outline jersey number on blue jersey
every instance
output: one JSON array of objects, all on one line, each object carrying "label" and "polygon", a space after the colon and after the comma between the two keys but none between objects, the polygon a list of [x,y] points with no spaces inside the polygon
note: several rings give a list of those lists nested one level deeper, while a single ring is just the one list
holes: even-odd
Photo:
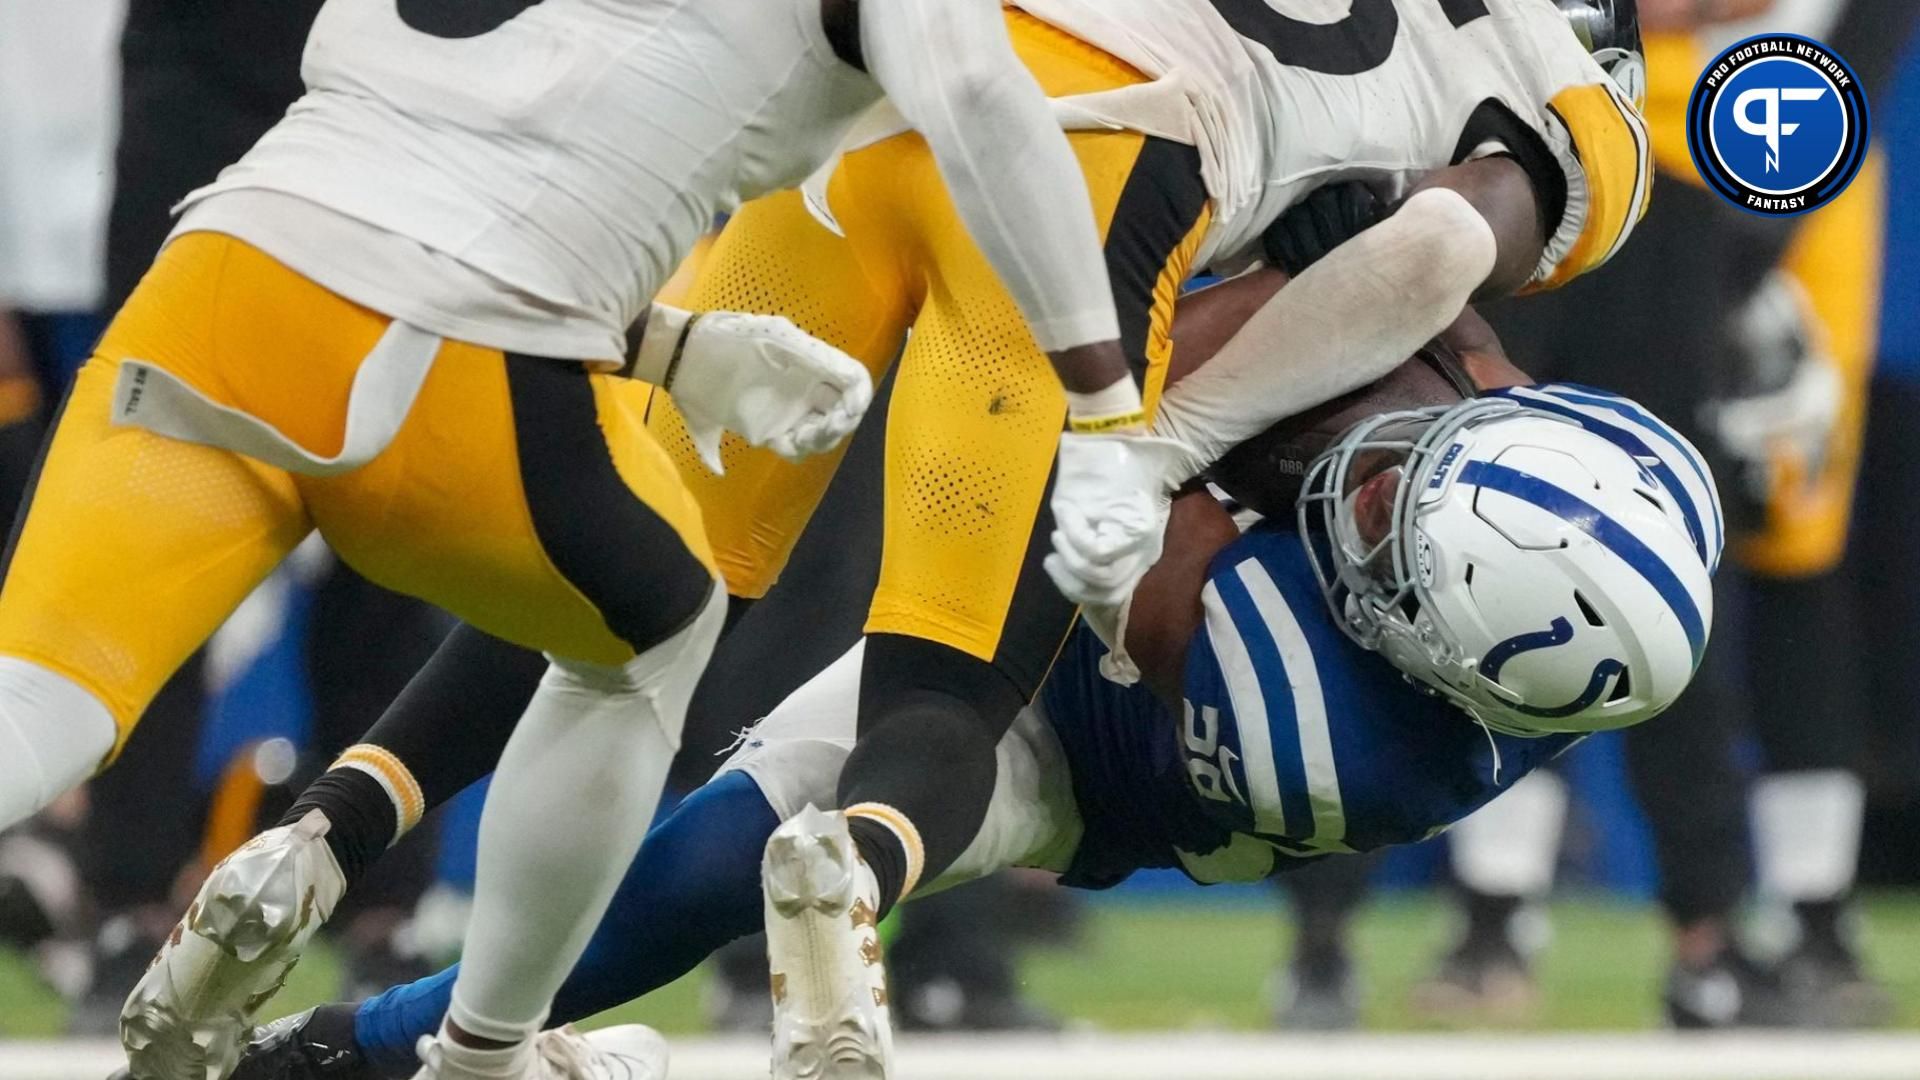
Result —
[{"label": "jersey number on blue jersey", "polygon": [[[1240,36],[1265,46],[1280,63],[1328,75],[1354,75],[1373,70],[1390,59],[1400,24],[1394,0],[1353,0],[1348,16],[1333,23],[1311,23],[1297,20],[1277,11],[1272,0],[1211,0],[1223,18]],[[1484,0],[1436,0],[1455,29],[1490,13]]]},{"label": "jersey number on blue jersey", "polygon": [[1188,753],[1187,767],[1192,784],[1199,793],[1210,800],[1237,803],[1244,807],[1249,805],[1234,771],[1238,756],[1232,748],[1221,743],[1219,710],[1211,705],[1197,709],[1188,701],[1185,706],[1184,744]]},{"label": "jersey number on blue jersey", "polygon": [[461,39],[477,37],[495,30],[542,0],[396,0],[397,11],[402,21],[413,30],[443,39]]}]

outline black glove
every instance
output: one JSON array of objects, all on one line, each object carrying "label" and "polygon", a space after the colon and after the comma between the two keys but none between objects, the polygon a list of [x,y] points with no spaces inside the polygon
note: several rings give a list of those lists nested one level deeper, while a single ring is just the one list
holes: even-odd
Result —
[{"label": "black glove", "polygon": [[1268,261],[1293,275],[1298,275],[1334,248],[1362,232],[1386,216],[1386,208],[1371,188],[1361,181],[1342,181],[1318,188],[1288,210],[1264,233],[1263,242]]}]

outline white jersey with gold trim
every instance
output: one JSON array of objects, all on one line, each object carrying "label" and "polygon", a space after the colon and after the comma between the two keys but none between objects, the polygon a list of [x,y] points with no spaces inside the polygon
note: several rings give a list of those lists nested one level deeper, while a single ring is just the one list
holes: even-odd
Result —
[{"label": "white jersey with gold trim", "polygon": [[[308,92],[244,158],[182,204],[217,206],[221,193],[255,192],[247,214],[220,213],[217,223],[347,297],[445,334],[499,347],[586,359],[620,359],[622,334],[698,236],[743,200],[797,183],[834,149],[853,120],[882,95],[873,78],[839,59],[825,35],[816,0],[328,0],[313,27],[302,66]],[[420,290],[407,271],[388,272],[377,253],[310,250],[340,236],[344,219],[417,245],[472,272],[471,310],[420,311]],[[243,220],[260,207],[272,207],[275,219],[250,230]],[[423,267],[417,250],[395,252],[404,267]],[[474,333],[492,311],[503,331]]]},{"label": "white jersey with gold trim", "polygon": [[1637,109],[1587,53],[1550,0],[1011,0],[1019,7],[1182,89],[1198,117],[1194,139],[1210,165],[1210,184],[1220,212],[1202,257],[1218,266],[1258,253],[1259,236],[1282,212],[1314,188],[1339,180],[1369,180],[1397,198],[1423,173],[1497,150],[1509,151],[1527,167],[1555,219],[1534,286],[1555,286],[1607,261],[1645,210],[1651,181],[1651,147]]}]

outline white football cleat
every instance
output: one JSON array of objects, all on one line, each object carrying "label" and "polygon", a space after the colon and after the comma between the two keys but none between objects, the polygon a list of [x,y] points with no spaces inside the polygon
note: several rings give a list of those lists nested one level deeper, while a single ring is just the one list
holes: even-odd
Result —
[{"label": "white football cleat", "polygon": [[876,925],[877,885],[870,869],[859,857],[842,812],[824,812],[809,805],[782,824],[769,839],[762,862],[766,931],[774,1009],[772,1080],[885,1080],[892,1072],[892,1042],[886,977]]},{"label": "white football cleat", "polygon": [[[638,1024],[609,1027],[582,1035],[570,1025],[538,1033],[525,1071],[515,1080],[666,1080],[669,1051],[665,1039],[655,1030]],[[435,1037],[423,1036],[416,1047],[423,1066],[413,1080],[469,1080],[478,1076],[451,1060]],[[485,1080],[499,1080],[491,1075]]]},{"label": "white football cleat", "polygon": [[316,809],[292,825],[267,829],[218,864],[123,1006],[119,1027],[131,1074],[139,1080],[223,1080],[235,1066],[257,1010],[278,991],[314,933],[331,914],[345,888],[345,879],[324,839],[330,822]]}]

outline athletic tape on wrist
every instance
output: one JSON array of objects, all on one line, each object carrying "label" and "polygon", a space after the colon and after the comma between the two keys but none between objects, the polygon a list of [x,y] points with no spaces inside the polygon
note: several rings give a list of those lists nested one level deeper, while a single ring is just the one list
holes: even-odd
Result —
[{"label": "athletic tape on wrist", "polygon": [[1140,392],[1129,376],[1124,376],[1100,390],[1089,393],[1066,392],[1069,431],[1083,434],[1107,432],[1132,427],[1144,427],[1147,419]]},{"label": "athletic tape on wrist", "polygon": [[1090,418],[1070,417],[1068,423],[1069,430],[1078,434],[1095,434],[1130,428],[1145,428],[1147,419],[1144,409],[1137,409],[1129,413]]}]

